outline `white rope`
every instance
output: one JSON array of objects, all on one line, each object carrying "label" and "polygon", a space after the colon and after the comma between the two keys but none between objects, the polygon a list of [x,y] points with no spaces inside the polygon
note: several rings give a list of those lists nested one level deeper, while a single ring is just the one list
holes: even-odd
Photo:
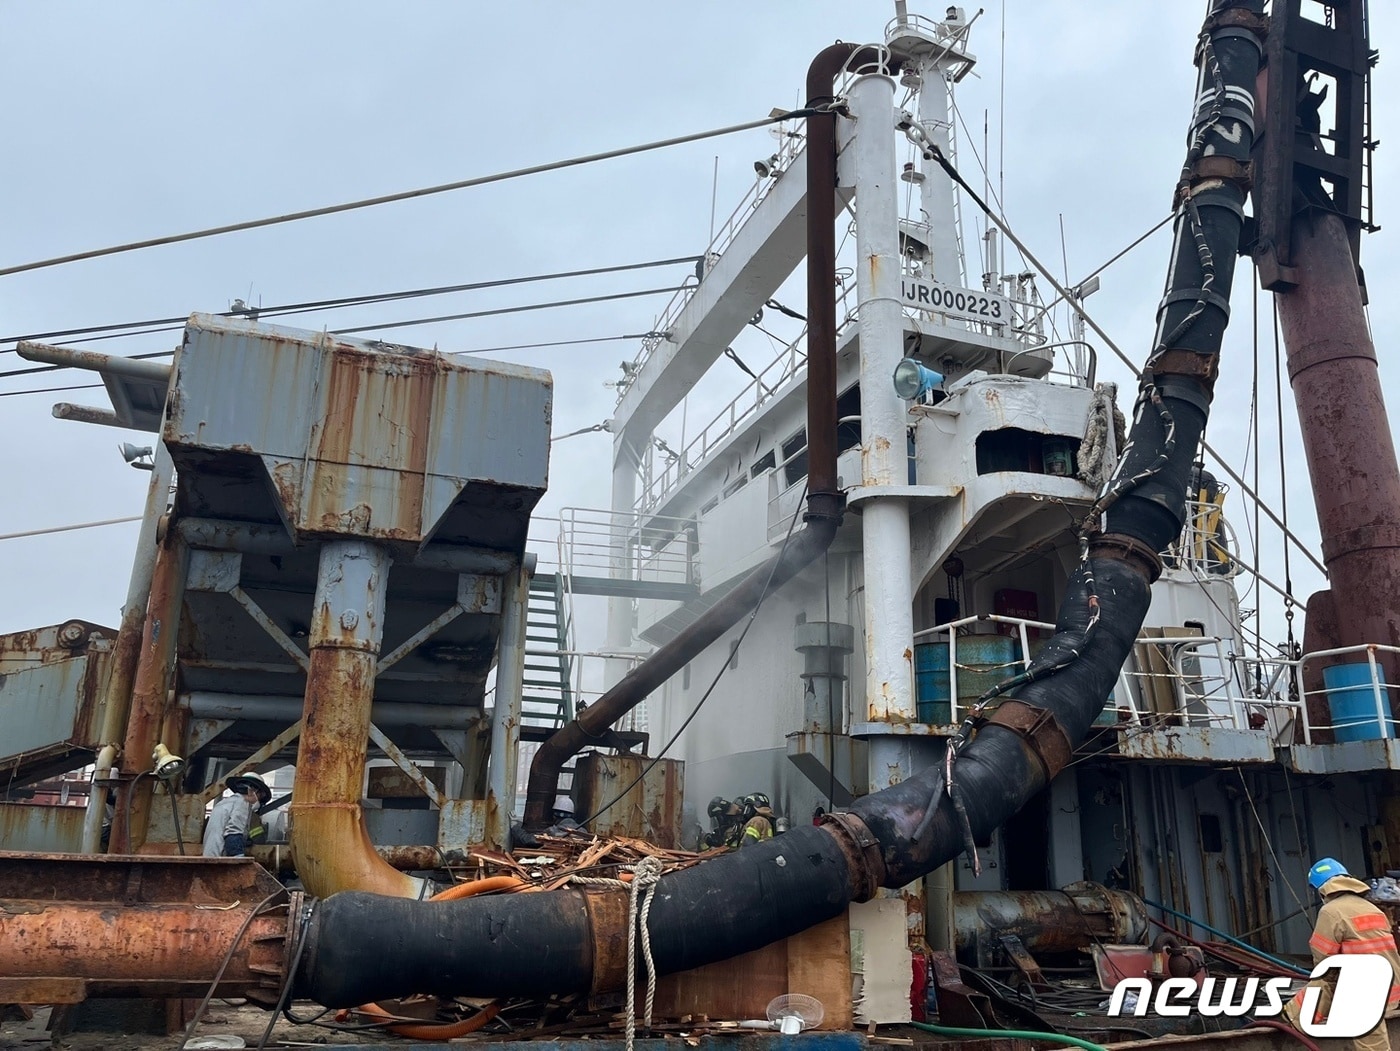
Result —
[{"label": "white rope", "polygon": [[574,876],[571,881],[579,885],[617,888],[629,890],[627,1005],[625,1037],[627,1051],[633,1051],[636,1027],[635,1003],[637,932],[640,926],[643,956],[647,977],[647,991],[645,1003],[644,1026],[649,1029],[652,1022],[656,985],[656,974],[648,927],[649,910],[654,899],[654,890],[662,875],[663,864],[660,858],[649,855],[633,866],[624,866],[624,870],[632,872],[634,879],[630,882],[610,878]]},{"label": "white rope", "polygon": [[[1097,491],[1101,491],[1111,478],[1119,457],[1126,444],[1126,422],[1116,403],[1117,384],[1101,383],[1096,385],[1090,409],[1087,427],[1078,455],[1079,472],[1086,482]],[[1112,427],[1113,443],[1109,441],[1110,427]]]}]

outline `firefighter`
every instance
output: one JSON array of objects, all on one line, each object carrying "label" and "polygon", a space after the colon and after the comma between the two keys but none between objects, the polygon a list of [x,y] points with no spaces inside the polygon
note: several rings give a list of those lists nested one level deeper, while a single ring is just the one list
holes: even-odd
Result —
[{"label": "firefighter", "polygon": [[774,833],[773,812],[769,798],[766,794],[759,792],[744,796],[740,801],[743,810],[744,822],[741,835],[740,847],[772,838]]},{"label": "firefighter", "polygon": [[733,848],[739,845],[744,825],[742,805],[720,797],[714,797],[706,808],[712,824],[712,830],[704,836],[704,844],[711,848],[723,846]]},{"label": "firefighter", "polygon": [[[1389,920],[1383,912],[1364,897],[1371,890],[1366,883],[1351,876],[1340,862],[1332,858],[1323,858],[1314,864],[1307,875],[1309,883],[1323,899],[1310,944],[1314,965],[1328,957],[1340,954],[1373,953],[1383,955],[1391,966],[1393,975],[1386,1014],[1400,1002],[1400,957]],[[1350,1041],[1355,1051],[1389,1051],[1390,1047],[1385,1017],[1371,1032]],[[1332,970],[1309,984],[1321,988],[1317,1011],[1324,1018],[1330,1005],[1337,974]],[[1296,1026],[1302,1006],[1303,991],[1299,990],[1287,1008],[1288,1019]]]},{"label": "firefighter", "polygon": [[256,820],[254,816],[257,809],[271,800],[271,790],[255,772],[229,777],[224,786],[233,793],[218,800],[210,812],[203,842],[203,855],[207,857],[242,857],[250,843],[250,830]]}]

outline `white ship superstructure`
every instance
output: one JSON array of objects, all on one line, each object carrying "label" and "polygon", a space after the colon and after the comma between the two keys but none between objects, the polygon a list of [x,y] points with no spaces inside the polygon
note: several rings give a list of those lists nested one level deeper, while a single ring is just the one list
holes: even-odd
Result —
[{"label": "white ship superstructure", "polygon": [[[1113,391],[1096,384],[1096,348],[1076,325],[1073,339],[1056,340],[1033,272],[1001,273],[996,229],[985,234],[986,274],[969,280],[961,200],[936,154],[953,158],[949,94],[974,65],[966,17],[955,9],[941,22],[906,15],[887,27],[887,43],[919,57],[916,70],[847,76],[841,86],[839,203],[851,215],[855,251],[839,272],[839,474],[850,512],[831,550],[713,645],[646,703],[654,750],[680,732],[671,755],[684,760],[689,834],[699,837],[707,799],[764,790],[794,825],[937,762],[978,696],[1036,655],[1079,556],[1076,533],[1104,478],[1081,469],[1080,452],[1091,437],[1114,460]],[[982,849],[979,875],[966,855],[915,888],[906,891],[911,945],[952,943],[956,892],[1028,891],[1076,884],[1141,885],[1144,895],[1229,929],[1255,928],[1300,882],[1302,854],[1356,853],[1376,796],[1363,778],[1333,785],[1334,803],[1357,813],[1359,823],[1337,822],[1334,804],[1283,790],[1296,772],[1319,769],[1315,746],[1290,747],[1305,707],[1280,663],[1250,662],[1234,582],[1238,557],[1220,506],[1224,492],[1207,473],[1193,497],[1183,538],[1168,556],[1140,642],[1080,759]],[[801,263],[805,152],[795,135],[710,249],[698,286],[677,297],[628,373],[614,421],[613,523],[615,564],[696,584],[698,600],[610,599],[607,650],[622,653],[670,641],[744,574],[779,551],[801,517],[806,486],[804,341],[786,347],[680,451],[656,440],[656,430]],[[894,366],[909,356],[945,377],[935,394],[908,402],[894,391]],[[1302,916],[1270,932],[1276,947],[1300,950],[1309,930]],[[915,162],[898,163],[912,142]]]}]

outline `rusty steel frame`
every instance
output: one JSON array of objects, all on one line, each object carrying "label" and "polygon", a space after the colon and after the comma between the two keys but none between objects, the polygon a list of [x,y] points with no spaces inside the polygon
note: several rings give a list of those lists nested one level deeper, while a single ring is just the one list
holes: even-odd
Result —
[{"label": "rusty steel frame", "polygon": [[204,803],[208,804],[223,794],[227,778],[246,773],[275,755],[303,733],[303,720],[299,719],[242,761],[222,779],[202,789],[200,795]]},{"label": "rusty steel frame", "polygon": [[166,535],[156,553],[149,601],[133,683],[121,761],[123,773],[119,787],[109,846],[111,853],[135,853],[144,844],[152,797],[149,773],[154,747],[159,743],[174,677],[174,667],[189,559],[189,548],[176,537]]},{"label": "rusty steel frame", "polygon": [[447,796],[432,784],[417,765],[374,724],[370,722],[368,728],[368,736],[385,754],[414,784],[425,796],[440,807],[445,803]]}]

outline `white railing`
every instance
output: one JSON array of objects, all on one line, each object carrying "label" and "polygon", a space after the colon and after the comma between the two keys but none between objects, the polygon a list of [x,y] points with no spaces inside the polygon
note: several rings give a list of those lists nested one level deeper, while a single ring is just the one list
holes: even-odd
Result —
[{"label": "white railing", "polygon": [[[1299,681],[1306,683],[1310,666],[1322,668],[1317,674],[1325,681],[1322,689],[1304,690],[1302,706],[1304,713],[1304,742],[1311,745],[1314,730],[1330,730],[1336,740],[1394,739],[1400,723],[1393,717],[1389,701],[1392,691],[1400,685],[1388,681],[1385,667],[1377,655],[1385,655],[1393,666],[1400,665],[1400,649],[1386,645],[1372,644],[1319,651],[1306,654],[1298,661]],[[1306,701],[1311,698],[1320,698],[1329,713],[1329,722],[1313,722],[1308,713]],[[1329,687],[1326,674],[1339,666],[1351,669],[1337,677],[1348,680]],[[1346,709],[1339,717],[1338,708]],[[1359,658],[1348,662],[1347,657]]]},{"label": "white railing", "polygon": [[[1232,652],[1232,640],[1215,637],[1139,638],[1097,725],[1129,724],[1137,731],[1177,725],[1272,731],[1275,740],[1286,733],[1301,706],[1286,687],[1282,696],[1276,692],[1280,679],[1286,684],[1293,669],[1288,661],[1256,662]],[[959,686],[959,675],[975,684],[978,696],[995,683],[1029,666],[1037,644],[1054,633],[1054,624],[1002,615],[982,615],[969,617],[915,633],[914,640],[934,638],[947,647],[947,691],[938,690],[934,703],[948,705],[948,724],[956,725],[964,718],[975,697]],[[1014,643],[1015,655],[1006,661],[987,661],[959,653],[959,644],[976,638],[981,646],[996,635],[974,632],[975,628],[998,624]],[[1283,671],[1255,683],[1256,674],[1276,666]]]},{"label": "white railing", "polygon": [[[701,272],[706,273],[733,241],[744,224],[757,210],[772,188],[805,146],[805,133],[783,129],[779,145],[769,162],[777,176],[758,176],[730,215],[722,224],[706,248]],[[687,284],[676,292],[658,317],[652,331],[644,340],[630,367],[625,370],[629,383],[618,388],[619,403],[632,379],[636,376],[652,354],[665,341],[679,319],[694,292],[701,282],[697,281],[694,285]]]},{"label": "white railing", "polygon": [[683,478],[698,466],[805,366],[806,356],[798,347],[799,338],[785,348],[693,437],[686,442],[679,453],[668,457],[658,472],[655,463],[655,447],[650,445],[643,458],[640,494],[634,506],[638,514],[645,515],[658,506],[678,488]]},{"label": "white railing", "polygon": [[570,507],[561,510],[557,538],[558,564],[565,579],[580,576],[602,576],[625,580],[688,584],[698,582],[694,520],[629,512]]}]

